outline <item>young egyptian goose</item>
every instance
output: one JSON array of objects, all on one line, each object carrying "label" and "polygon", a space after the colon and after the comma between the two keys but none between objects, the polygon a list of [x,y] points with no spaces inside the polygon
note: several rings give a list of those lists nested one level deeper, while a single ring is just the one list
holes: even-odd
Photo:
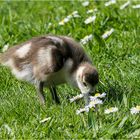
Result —
[{"label": "young egyptian goose", "polygon": [[56,86],[62,84],[67,83],[71,85],[80,89],[81,93],[83,93],[87,104],[89,99],[88,96],[90,92],[92,92],[95,86],[98,82],[99,81],[97,69],[92,65],[91,61],[86,54],[80,45],[75,41],[71,38],[63,36],[55,36],[47,35],[49,36],[44,36],[32,38],[32,39],[21,44],[10,48],[4,53],[0,55],[0,62],[4,65],[9,67],[16,78],[25,81],[27,81],[35,85],[38,94],[42,104],[45,104],[45,97],[43,91],[43,87],[48,87],[50,90],[52,94],[52,98],[54,99],[56,103],[60,102],[55,89]]}]

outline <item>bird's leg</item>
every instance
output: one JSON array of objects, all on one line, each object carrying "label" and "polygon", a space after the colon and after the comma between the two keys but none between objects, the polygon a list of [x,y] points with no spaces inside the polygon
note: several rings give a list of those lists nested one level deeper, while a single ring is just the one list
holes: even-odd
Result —
[{"label": "bird's leg", "polygon": [[51,86],[50,89],[49,87],[52,97],[52,99],[58,104],[60,104],[60,101],[58,96],[57,95],[56,88]]},{"label": "bird's leg", "polygon": [[39,97],[41,104],[45,105],[45,98],[43,90],[44,82],[38,82],[38,84],[36,86],[37,93]]}]

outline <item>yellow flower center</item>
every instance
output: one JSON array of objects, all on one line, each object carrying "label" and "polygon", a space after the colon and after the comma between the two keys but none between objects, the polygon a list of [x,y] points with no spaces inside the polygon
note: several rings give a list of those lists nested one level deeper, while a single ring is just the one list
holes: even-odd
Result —
[{"label": "yellow flower center", "polygon": [[95,101],[91,101],[90,104],[91,105],[95,105]]},{"label": "yellow flower center", "polygon": [[109,111],[112,111],[113,110],[112,106],[110,109],[109,107]]},{"label": "yellow flower center", "polygon": [[140,106],[136,106],[136,109],[140,110]]},{"label": "yellow flower center", "polygon": [[100,93],[96,93],[95,96],[100,96]]}]

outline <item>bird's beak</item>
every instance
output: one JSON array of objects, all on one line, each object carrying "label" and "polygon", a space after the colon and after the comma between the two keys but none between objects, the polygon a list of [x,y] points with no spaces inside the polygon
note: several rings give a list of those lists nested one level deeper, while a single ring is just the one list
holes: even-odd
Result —
[{"label": "bird's beak", "polygon": [[89,96],[92,96],[93,95],[95,91],[95,87],[94,86],[90,92],[89,91]]}]

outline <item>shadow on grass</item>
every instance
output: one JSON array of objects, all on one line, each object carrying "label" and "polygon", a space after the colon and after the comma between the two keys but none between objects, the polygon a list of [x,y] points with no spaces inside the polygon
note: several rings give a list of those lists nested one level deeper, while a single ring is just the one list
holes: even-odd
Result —
[{"label": "shadow on grass", "polygon": [[107,98],[106,98],[109,102],[113,102],[117,101],[122,102],[124,95],[125,94],[127,93],[127,96],[131,97],[129,96],[131,96],[130,93],[130,89],[128,87],[130,86],[128,86],[123,83],[119,81],[113,81],[106,79],[105,83],[106,83],[105,85],[101,84],[100,84],[98,88],[100,90],[98,91],[106,92],[107,94]]}]

